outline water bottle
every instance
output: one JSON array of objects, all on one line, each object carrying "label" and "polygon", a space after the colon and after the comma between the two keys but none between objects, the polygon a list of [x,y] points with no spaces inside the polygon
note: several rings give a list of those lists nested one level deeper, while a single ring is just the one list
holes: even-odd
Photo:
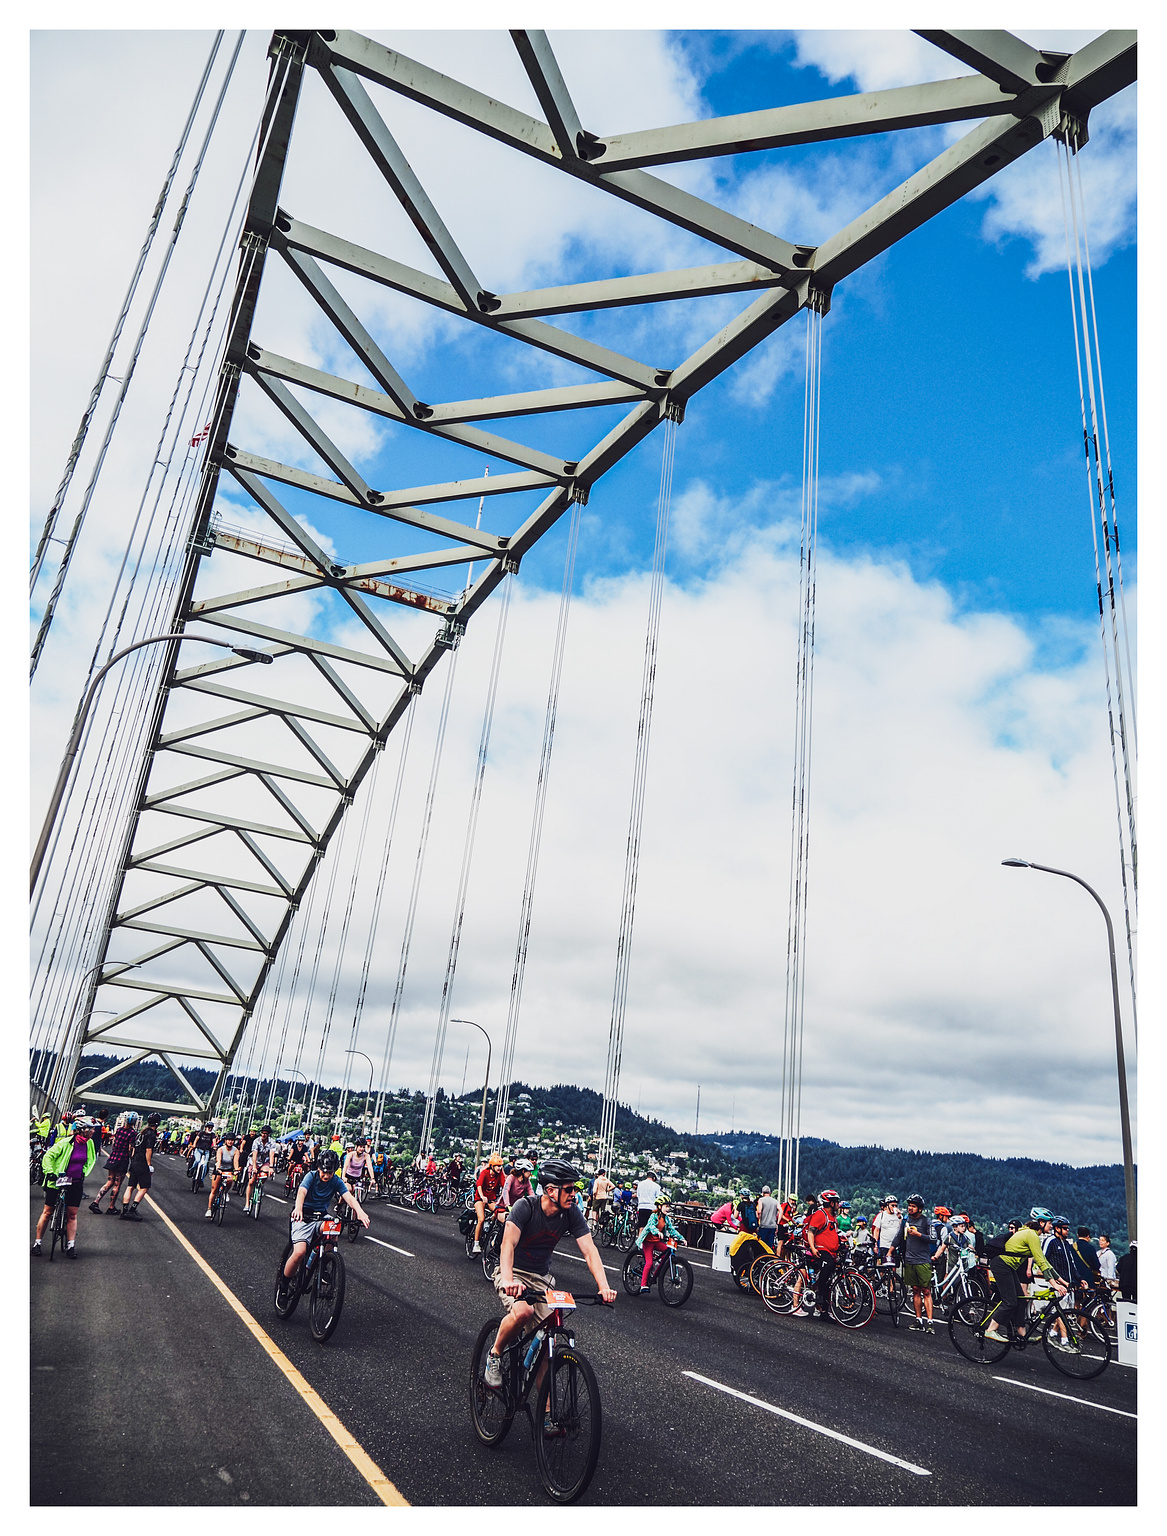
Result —
[{"label": "water bottle", "polygon": [[541,1336],[537,1333],[531,1337],[524,1359],[524,1369],[529,1370],[534,1362],[538,1353],[541,1343]]}]

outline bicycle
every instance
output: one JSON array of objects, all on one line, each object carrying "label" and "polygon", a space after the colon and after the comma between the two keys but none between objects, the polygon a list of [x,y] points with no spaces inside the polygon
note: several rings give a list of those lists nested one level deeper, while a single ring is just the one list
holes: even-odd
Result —
[{"label": "bicycle", "polygon": [[596,1220],[593,1234],[596,1244],[608,1247],[615,1247],[614,1240],[615,1222],[613,1213],[607,1208]]},{"label": "bicycle", "polygon": [[612,1245],[622,1252],[632,1247],[638,1234],[637,1219],[635,1211],[630,1207],[622,1205],[615,1214],[613,1220]]},{"label": "bicycle", "polygon": [[[1012,1318],[1003,1318],[1004,1303],[999,1296],[987,1301],[973,1296],[958,1303],[948,1321],[949,1336],[955,1348],[965,1358],[975,1364],[997,1364],[1011,1348],[1023,1350],[1040,1338],[1048,1360],[1063,1374],[1078,1380],[1089,1380],[1101,1374],[1110,1361],[1112,1350],[1109,1335],[1083,1323],[1078,1313],[1049,1287],[1034,1292],[1027,1310],[1027,1332],[1019,1336]],[[990,1323],[1007,1325],[1007,1336],[1001,1337],[986,1332]],[[1059,1321],[1064,1330],[1065,1342],[1055,1326]]]},{"label": "bicycle", "polygon": [[343,1307],[346,1279],[344,1261],[339,1249],[342,1222],[337,1216],[319,1221],[316,1235],[295,1276],[290,1281],[284,1274],[284,1268],[295,1247],[290,1238],[284,1249],[275,1278],[274,1311],[284,1321],[292,1315],[305,1291],[310,1291],[309,1318],[313,1338],[320,1343],[326,1342],[335,1330]]},{"label": "bicycle", "polygon": [[[520,1299],[530,1302],[548,1302],[554,1310],[528,1334],[511,1342],[501,1354],[502,1386],[496,1390],[485,1383],[486,1361],[500,1322],[496,1316],[482,1325],[472,1352],[470,1375],[470,1408],[475,1431],[483,1445],[494,1447],[504,1441],[519,1410],[526,1414],[534,1442],[537,1470],[544,1490],[556,1503],[571,1504],[587,1490],[598,1460],[602,1428],[602,1413],[598,1385],[592,1366],[577,1349],[573,1331],[565,1324],[565,1315],[579,1305],[569,1292],[553,1289],[543,1292],[527,1288]],[[604,1305],[597,1296],[591,1304]]]},{"label": "bicycle", "polygon": [[246,1207],[245,1214],[258,1221],[261,1212],[263,1193],[263,1185],[266,1177],[270,1176],[270,1167],[258,1170],[252,1183],[251,1194]]},{"label": "bicycle", "polygon": [[221,1227],[223,1223],[226,1207],[229,1202],[229,1196],[228,1192],[229,1186],[225,1175],[220,1181],[217,1189],[213,1195],[211,1209],[213,1221]]},{"label": "bicycle", "polygon": [[[363,1229],[357,1213],[338,1195],[335,1214],[341,1222],[349,1243],[355,1243]],[[362,1208],[367,1198],[367,1185],[365,1180],[356,1181],[351,1191]]]},{"label": "bicycle", "polygon": [[941,1282],[933,1265],[932,1289],[934,1309],[946,1314],[960,1300],[973,1296],[988,1300],[990,1292],[986,1281],[978,1271],[976,1254],[969,1250],[960,1250],[950,1260],[947,1272]]},{"label": "bicycle", "polygon": [[[876,1311],[876,1296],[871,1283],[855,1266],[844,1261],[835,1269],[828,1286],[828,1313],[839,1325],[849,1329],[862,1328],[870,1322]],[[766,1307],[775,1314],[788,1315],[800,1308],[804,1296],[813,1291],[815,1282],[808,1264],[802,1260],[772,1258],[766,1262],[759,1274],[759,1292]]]},{"label": "bicycle", "polygon": [[[693,1287],[693,1270],[688,1261],[676,1253],[676,1240],[670,1240],[662,1246],[658,1246],[653,1256],[646,1285],[649,1289],[655,1284],[662,1302],[668,1307],[680,1306],[688,1299]],[[635,1247],[627,1255],[623,1269],[623,1281],[626,1291],[631,1295],[638,1295],[642,1293],[643,1252]]]},{"label": "bicycle", "polygon": [[208,1161],[197,1154],[190,1166],[189,1175],[191,1182],[191,1192],[196,1195],[205,1188],[204,1181]]},{"label": "bicycle", "polygon": [[295,1190],[304,1177],[305,1168],[301,1161],[293,1161],[289,1165],[285,1182],[285,1194],[289,1199],[293,1197]]},{"label": "bicycle", "polygon": [[67,1212],[65,1197],[65,1191],[73,1181],[68,1177],[59,1174],[55,1179],[54,1187],[57,1192],[57,1199],[53,1208],[49,1224],[50,1238],[50,1249],[49,1258],[52,1263],[58,1242],[63,1253],[66,1247],[66,1234]]}]

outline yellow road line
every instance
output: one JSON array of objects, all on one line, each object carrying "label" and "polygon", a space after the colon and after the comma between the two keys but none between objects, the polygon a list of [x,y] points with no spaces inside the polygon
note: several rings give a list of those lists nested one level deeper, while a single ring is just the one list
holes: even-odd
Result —
[{"label": "yellow road line", "polygon": [[329,1433],[383,1503],[388,1506],[408,1507],[409,1503],[356,1440],[294,1365],[162,1209],[153,1196],[147,1194],[146,1199],[175,1237],[220,1292],[253,1336]]}]

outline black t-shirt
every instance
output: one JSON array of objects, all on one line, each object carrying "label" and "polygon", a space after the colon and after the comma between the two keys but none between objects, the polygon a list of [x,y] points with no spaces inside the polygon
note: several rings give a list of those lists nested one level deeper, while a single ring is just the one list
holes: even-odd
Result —
[{"label": "black t-shirt", "polygon": [[577,1239],[589,1233],[588,1224],[577,1203],[573,1202],[568,1210],[545,1216],[540,1199],[532,1196],[519,1198],[511,1208],[507,1220],[508,1225],[513,1224],[519,1228],[520,1235],[513,1257],[513,1267],[538,1274],[548,1273],[552,1252],[563,1237],[570,1236]]},{"label": "black t-shirt", "polygon": [[157,1144],[158,1136],[156,1130],[151,1127],[147,1127],[139,1133],[132,1155],[132,1160],[140,1165],[145,1165],[147,1161],[146,1156],[147,1150],[153,1151]]},{"label": "black t-shirt", "polygon": [[198,1151],[209,1151],[213,1148],[214,1134],[211,1129],[203,1129],[198,1133],[195,1144]]}]

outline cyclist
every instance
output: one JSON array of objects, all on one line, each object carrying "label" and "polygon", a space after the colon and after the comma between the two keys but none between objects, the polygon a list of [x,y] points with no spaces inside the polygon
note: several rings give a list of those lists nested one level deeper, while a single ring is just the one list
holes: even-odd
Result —
[{"label": "cyclist", "polygon": [[351,1193],[356,1193],[357,1187],[365,1180],[370,1166],[366,1150],[367,1144],[365,1138],[358,1138],[355,1144],[346,1154],[342,1168],[343,1176]]},{"label": "cyclist", "polygon": [[518,1199],[528,1197],[533,1193],[530,1180],[531,1164],[525,1159],[518,1159],[515,1163],[512,1171],[504,1181],[501,1193],[501,1203],[508,1212]]},{"label": "cyclist", "polygon": [[644,1255],[644,1265],[641,1278],[641,1294],[649,1290],[648,1278],[657,1249],[666,1247],[671,1238],[680,1246],[685,1246],[682,1235],[669,1218],[669,1201],[663,1197],[655,1203],[654,1212],[640,1232],[636,1240]]},{"label": "cyclist", "polygon": [[213,1213],[212,1208],[215,1196],[222,1183],[224,1187],[224,1198],[229,1202],[229,1191],[236,1175],[240,1169],[240,1155],[234,1134],[228,1133],[220,1142],[215,1153],[214,1172],[204,1219],[212,1219]]},{"label": "cyclist", "polygon": [[446,1179],[449,1186],[455,1195],[460,1192],[463,1178],[463,1167],[460,1155],[455,1152],[451,1157],[446,1169]]},{"label": "cyclist", "polygon": [[803,1227],[810,1261],[818,1266],[815,1284],[815,1304],[819,1321],[828,1321],[829,1282],[837,1270],[840,1241],[837,1220],[840,1197],[837,1191],[828,1188],[819,1194],[820,1207],[811,1213]]},{"label": "cyclist", "polygon": [[364,1228],[370,1227],[370,1219],[337,1171],[339,1160],[337,1154],[330,1149],[319,1154],[318,1167],[305,1175],[298,1188],[291,1219],[291,1236],[293,1251],[284,1265],[284,1278],[292,1279],[317,1235],[320,1222],[326,1217],[331,1200],[335,1197],[349,1204]]},{"label": "cyclist", "polygon": [[488,1207],[493,1212],[501,1193],[503,1182],[503,1160],[500,1153],[491,1153],[487,1163],[478,1174],[475,1184],[475,1196],[476,1226],[472,1254],[480,1254],[482,1232]]},{"label": "cyclist", "polygon": [[[83,1196],[83,1181],[96,1161],[96,1126],[70,1114],[71,1133],[58,1135],[41,1160],[44,1179],[44,1208],[38,1221],[32,1251],[34,1257],[41,1256],[41,1240],[58,1200],[64,1198],[66,1214],[66,1254],[72,1259],[76,1259],[75,1244],[78,1212]],[[66,1189],[58,1190],[56,1180],[64,1175],[72,1181]]]},{"label": "cyclist", "polygon": [[[1019,1289],[1022,1268],[1031,1262],[1050,1279],[1059,1295],[1065,1295],[1066,1287],[1041,1250],[1040,1235],[1044,1224],[1052,1222],[1052,1213],[1040,1206],[1031,1209],[1029,1224],[1020,1227],[1005,1240],[1003,1253],[990,1255],[990,1268],[997,1285],[998,1293],[1005,1308],[1004,1321],[1012,1316],[1018,1337],[1025,1337],[1026,1302]],[[985,1330],[985,1336],[999,1340],[1006,1339],[994,1319]]]},{"label": "cyclist", "polygon": [[271,1126],[266,1124],[252,1145],[248,1165],[248,1178],[244,1204],[250,1205],[253,1187],[255,1182],[271,1175],[276,1151],[276,1143],[271,1139]]},{"label": "cyclist", "polygon": [[[932,1234],[932,1225],[924,1213],[923,1197],[914,1193],[907,1201],[907,1216],[904,1228],[904,1257],[903,1276],[905,1285],[911,1287],[915,1319],[910,1326],[910,1330],[933,1334],[933,1298],[932,1294],[933,1266],[937,1255]],[[920,1315],[923,1306],[925,1316]]]},{"label": "cyclist", "polygon": [[573,1165],[554,1157],[541,1165],[542,1196],[519,1199],[507,1218],[499,1265],[493,1283],[506,1312],[487,1360],[484,1380],[491,1389],[502,1387],[500,1351],[522,1333],[532,1316],[538,1325],[553,1310],[544,1302],[529,1303],[519,1299],[527,1287],[544,1290],[555,1283],[547,1269],[554,1249],[564,1236],[574,1237],[604,1303],[614,1302],[617,1293],[608,1285],[605,1269],[584,1217],[575,1200],[580,1175]]},{"label": "cyclist", "polygon": [[101,1201],[106,1194],[110,1193],[110,1203],[107,1214],[113,1214],[116,1209],[118,1193],[129,1167],[130,1157],[136,1140],[139,1117],[135,1111],[129,1111],[122,1116],[115,1133],[106,1164],[107,1180],[88,1207],[95,1214],[101,1214]]},{"label": "cyclist", "polygon": [[871,1252],[873,1241],[866,1218],[858,1217],[855,1222],[854,1231],[850,1241],[853,1250],[857,1256],[866,1258]]},{"label": "cyclist", "polygon": [[207,1121],[195,1136],[193,1148],[194,1167],[191,1172],[196,1172],[200,1181],[205,1180],[210,1157],[215,1145],[215,1137],[212,1121]]},{"label": "cyclist", "polygon": [[606,1170],[601,1168],[597,1173],[590,1190],[590,1220],[593,1232],[606,1213],[609,1200],[615,1187],[613,1182],[607,1176]]}]

